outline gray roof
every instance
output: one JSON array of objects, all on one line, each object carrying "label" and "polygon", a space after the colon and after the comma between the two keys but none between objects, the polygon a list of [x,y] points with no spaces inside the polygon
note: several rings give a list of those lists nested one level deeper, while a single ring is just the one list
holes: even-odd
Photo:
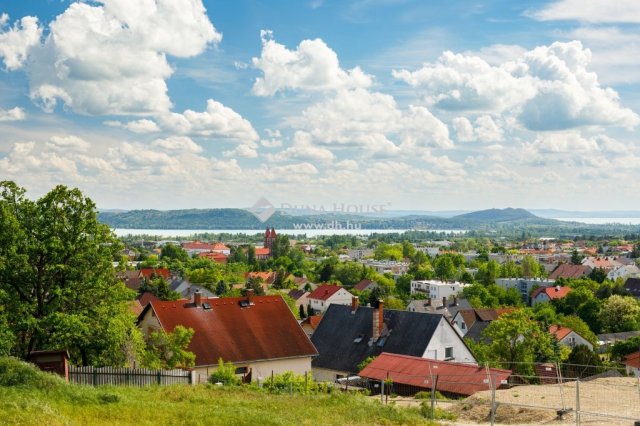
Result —
[{"label": "gray roof", "polygon": [[[322,368],[353,373],[357,372],[357,365],[369,356],[376,356],[383,352],[421,357],[443,317],[441,314],[422,313],[394,310],[384,310],[384,344],[380,346],[381,339],[376,342],[372,342],[373,319],[374,308],[360,306],[354,314],[350,306],[331,304],[325,313],[318,327],[311,338],[320,355],[312,361],[312,367]],[[360,343],[353,341],[361,337]]]},{"label": "gray roof", "polygon": [[468,338],[478,343],[480,342],[485,343],[491,343],[490,339],[486,339],[482,337],[482,333],[492,321],[475,321],[463,338]]},{"label": "gray roof", "polygon": [[609,333],[605,333],[597,335],[598,340],[605,343],[614,343],[618,341],[623,341],[640,335],[640,331],[625,331],[627,332]]},{"label": "gray roof", "polygon": [[625,282],[624,284],[624,288],[631,293],[631,295],[639,299],[640,295],[640,278],[628,278]]}]

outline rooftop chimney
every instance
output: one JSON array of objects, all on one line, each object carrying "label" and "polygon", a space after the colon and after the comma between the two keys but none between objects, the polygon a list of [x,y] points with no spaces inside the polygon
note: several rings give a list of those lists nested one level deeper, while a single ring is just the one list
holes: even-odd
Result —
[{"label": "rooftop chimney", "polygon": [[447,297],[443,297],[442,300],[442,304],[443,308],[446,308],[447,306]]},{"label": "rooftop chimney", "polygon": [[355,314],[358,308],[359,304],[359,299],[357,296],[353,296],[352,298],[351,309],[351,313],[354,314]]},{"label": "rooftop chimney", "polygon": [[458,299],[457,295],[454,295],[453,298],[453,306],[458,306]]},{"label": "rooftop chimney", "polygon": [[202,295],[199,289],[194,292],[193,299],[194,304],[196,307],[200,307],[201,305],[201,297]]},{"label": "rooftop chimney", "polygon": [[245,295],[249,304],[253,304],[254,289],[247,289],[245,293]]},{"label": "rooftop chimney", "polygon": [[374,306],[373,313],[373,324],[372,337],[375,342],[380,338],[384,325],[384,303],[382,300],[378,300]]}]

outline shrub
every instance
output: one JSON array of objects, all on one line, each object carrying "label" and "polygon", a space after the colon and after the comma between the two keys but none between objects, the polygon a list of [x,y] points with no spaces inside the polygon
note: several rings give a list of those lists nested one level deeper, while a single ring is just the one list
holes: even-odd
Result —
[{"label": "shrub", "polygon": [[41,371],[34,365],[12,357],[0,357],[0,386],[4,386],[8,387],[19,386],[32,387],[40,389],[49,389],[65,385],[66,383],[62,378],[54,374]]},{"label": "shrub", "polygon": [[226,386],[237,386],[241,384],[241,379],[235,374],[236,368],[233,363],[229,362],[225,363],[221,357],[218,362],[218,367],[215,372],[211,375],[209,379],[210,383],[221,383]]}]

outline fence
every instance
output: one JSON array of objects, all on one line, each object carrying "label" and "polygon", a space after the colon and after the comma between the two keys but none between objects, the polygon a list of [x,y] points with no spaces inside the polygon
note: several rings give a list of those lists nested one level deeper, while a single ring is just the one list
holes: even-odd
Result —
[{"label": "fence", "polygon": [[193,384],[193,375],[191,371],[179,370],[153,370],[137,368],[118,368],[106,367],[98,368],[87,366],[89,367],[69,366],[69,379],[72,383],[96,386],[103,385],[122,385],[137,386],[160,385],[189,384]]},{"label": "fence", "polygon": [[486,422],[539,424],[552,422],[556,419],[565,420],[561,424],[633,424],[640,419],[640,378],[627,376],[623,369],[611,367],[558,364],[528,364],[527,366],[512,365],[513,370],[533,372],[529,374],[513,374],[507,379],[500,379],[492,370],[486,369],[486,376],[455,374],[439,375],[434,371],[421,375],[407,375],[389,372],[386,380],[361,378],[356,376],[340,379],[334,384],[343,390],[363,392],[387,404],[420,407],[425,416],[434,418],[442,414],[440,410],[452,412],[462,420],[470,422]]}]

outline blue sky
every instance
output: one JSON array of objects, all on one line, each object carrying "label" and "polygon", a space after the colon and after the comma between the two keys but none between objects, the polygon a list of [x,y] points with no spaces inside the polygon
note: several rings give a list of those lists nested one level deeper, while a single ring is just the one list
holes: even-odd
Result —
[{"label": "blue sky", "polygon": [[640,122],[640,5],[637,1],[559,0],[545,2],[493,1],[426,2],[417,0],[302,1],[112,0],[79,2],[56,0],[0,1],[0,179],[13,179],[36,198],[58,183],[79,187],[103,208],[162,208],[248,207],[262,196],[276,205],[384,204],[394,209],[450,210],[501,207],[550,208],[593,210],[640,209],[640,181],[638,133]]}]

